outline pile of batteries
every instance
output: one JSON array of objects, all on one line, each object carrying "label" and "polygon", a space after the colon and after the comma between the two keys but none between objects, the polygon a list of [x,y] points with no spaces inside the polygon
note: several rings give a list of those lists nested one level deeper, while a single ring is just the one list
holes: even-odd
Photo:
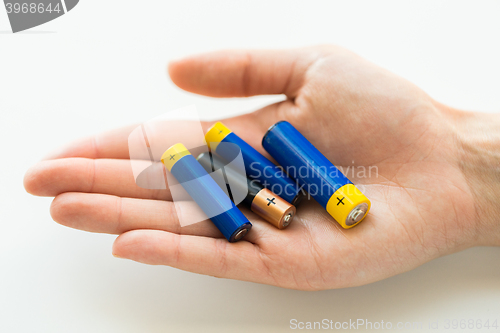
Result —
[{"label": "pile of batteries", "polygon": [[307,193],[326,209],[329,214],[344,228],[351,228],[362,221],[370,209],[370,201],[322,154],[296,129],[289,122],[281,121],[272,126],[265,135],[262,141],[263,148],[282,166],[277,166],[240,138],[220,122],[213,125],[206,134],[205,139],[210,149],[210,153],[202,153],[196,160],[180,142],[166,150],[161,159],[165,166],[182,185],[186,191],[230,242],[241,240],[253,226],[235,204],[228,199],[227,190],[208,175],[214,171],[226,169],[235,156],[241,153],[244,165],[244,182],[241,177],[230,177],[235,173],[225,172],[226,185],[243,189],[247,194],[242,203],[246,205],[255,213],[279,229],[284,229],[290,225],[296,212],[296,206]]}]

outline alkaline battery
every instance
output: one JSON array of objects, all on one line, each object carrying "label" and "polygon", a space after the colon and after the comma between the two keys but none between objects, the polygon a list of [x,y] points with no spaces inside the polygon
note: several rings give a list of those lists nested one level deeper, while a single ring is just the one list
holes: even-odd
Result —
[{"label": "alkaline battery", "polygon": [[225,183],[220,186],[229,185],[230,192],[234,194],[237,190],[240,193],[248,193],[242,202],[254,212],[265,220],[279,229],[284,229],[291,223],[296,212],[296,208],[286,201],[261,185],[258,181],[248,179],[244,173],[227,165],[219,158],[213,154],[207,153],[202,153],[197,157],[198,162],[204,167],[206,171],[210,173],[214,171],[221,170],[224,175]]},{"label": "alkaline battery", "polygon": [[293,205],[297,205],[302,197],[299,187],[296,182],[286,175],[281,168],[277,166],[240,138],[219,121],[210,128],[206,134],[205,139],[212,152],[214,152],[228,162],[232,161],[238,154],[241,150],[246,172],[249,178],[257,180],[264,186],[280,196]]},{"label": "alkaline battery", "polygon": [[262,142],[263,147],[277,162],[283,166],[290,176],[295,178],[301,186],[305,188],[314,199],[319,202],[338,223],[344,228],[350,228],[361,222],[369,211],[371,203],[352,183],[348,178],[344,175],[317,149],[296,129],[289,122],[281,121],[272,126],[265,135]]},{"label": "alkaline battery", "polygon": [[248,232],[252,226],[248,220],[238,208],[234,204],[205,170],[190,153],[183,144],[178,143],[172,146],[164,152],[161,158],[162,162],[165,166],[173,175],[203,211],[230,242],[235,242],[241,240]]}]

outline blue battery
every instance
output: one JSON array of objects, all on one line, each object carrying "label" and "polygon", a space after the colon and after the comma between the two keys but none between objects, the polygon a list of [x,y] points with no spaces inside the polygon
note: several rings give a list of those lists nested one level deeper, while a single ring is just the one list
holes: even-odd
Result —
[{"label": "blue battery", "polygon": [[281,168],[277,166],[248,144],[220,122],[216,122],[207,132],[205,139],[211,150],[228,162],[232,161],[241,152],[244,162],[245,170],[249,178],[260,182],[260,184],[293,205],[297,205],[303,196],[297,183],[285,174]]},{"label": "blue battery", "polygon": [[334,217],[337,222],[344,228],[351,228],[363,220],[370,208],[370,202],[352,183],[344,174],[339,170],[295,128],[289,122],[281,121],[271,127],[265,135],[262,142],[264,148],[285,170],[290,176],[296,179],[301,186],[305,190]]},{"label": "blue battery", "polygon": [[226,194],[199,163],[182,144],[176,144],[165,151],[161,158],[162,162],[165,166],[181,184],[186,191],[215,225],[230,242],[234,242],[242,239],[250,229],[252,225],[239,209],[233,203]]}]

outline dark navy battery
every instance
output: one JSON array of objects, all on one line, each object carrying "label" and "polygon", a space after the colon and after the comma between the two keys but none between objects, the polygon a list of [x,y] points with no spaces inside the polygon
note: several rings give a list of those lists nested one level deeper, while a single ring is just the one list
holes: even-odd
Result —
[{"label": "dark navy battery", "polygon": [[[243,169],[233,165],[228,165],[214,154],[206,152],[198,155],[197,160],[204,169],[212,175],[221,188],[227,189],[234,203],[237,197],[242,200],[241,202],[262,218],[279,229],[284,229],[290,225],[296,213],[296,208],[292,205],[280,197],[269,190],[264,188],[257,181],[248,179]],[[224,179],[221,179],[220,174],[215,173],[215,171],[222,173]],[[243,200],[242,195],[246,195]]]},{"label": "dark navy battery", "polygon": [[262,142],[264,149],[285,169],[289,176],[295,178],[301,186],[305,190],[319,203],[345,228],[349,228],[359,223],[366,215],[370,207],[370,202],[352,183],[341,171],[337,168],[293,126],[289,122],[281,121],[271,127],[265,135]]},{"label": "dark navy battery", "polygon": [[241,150],[247,175],[250,179],[257,180],[263,186],[293,205],[297,205],[302,197],[300,189],[296,182],[286,175],[281,168],[277,166],[248,144],[220,122],[216,122],[208,131],[205,137],[207,143],[213,152],[229,162],[235,159]]},{"label": "dark navy battery", "polygon": [[179,182],[187,192],[222,233],[231,243],[242,239],[252,226],[248,220],[238,208],[234,204],[206,171],[182,144],[176,144],[168,149],[162,156],[161,161]]},{"label": "dark navy battery", "polygon": [[[230,190],[233,200],[236,192],[239,198],[243,196],[239,194],[245,194],[244,198],[241,202],[248,207],[250,207],[254,199],[263,188],[258,182],[248,179],[244,171],[238,168],[230,167],[222,160],[216,156],[208,152],[200,154],[197,158],[197,160],[200,164],[207,172],[211,173],[218,170],[223,170],[224,181],[219,184],[220,187],[230,187]],[[218,178],[216,182],[221,181]]]}]

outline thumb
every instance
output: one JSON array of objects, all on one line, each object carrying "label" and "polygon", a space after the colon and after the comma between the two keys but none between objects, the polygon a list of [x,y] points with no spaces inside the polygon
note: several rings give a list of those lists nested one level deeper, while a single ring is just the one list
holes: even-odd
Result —
[{"label": "thumb", "polygon": [[306,71],[321,55],[320,48],[308,49],[282,50],[264,50],[246,51],[242,50],[222,51],[193,56],[181,60],[170,62],[168,70],[172,81],[182,89],[198,94],[216,97],[243,97],[264,94],[285,94],[289,98],[294,99],[303,84]]}]

